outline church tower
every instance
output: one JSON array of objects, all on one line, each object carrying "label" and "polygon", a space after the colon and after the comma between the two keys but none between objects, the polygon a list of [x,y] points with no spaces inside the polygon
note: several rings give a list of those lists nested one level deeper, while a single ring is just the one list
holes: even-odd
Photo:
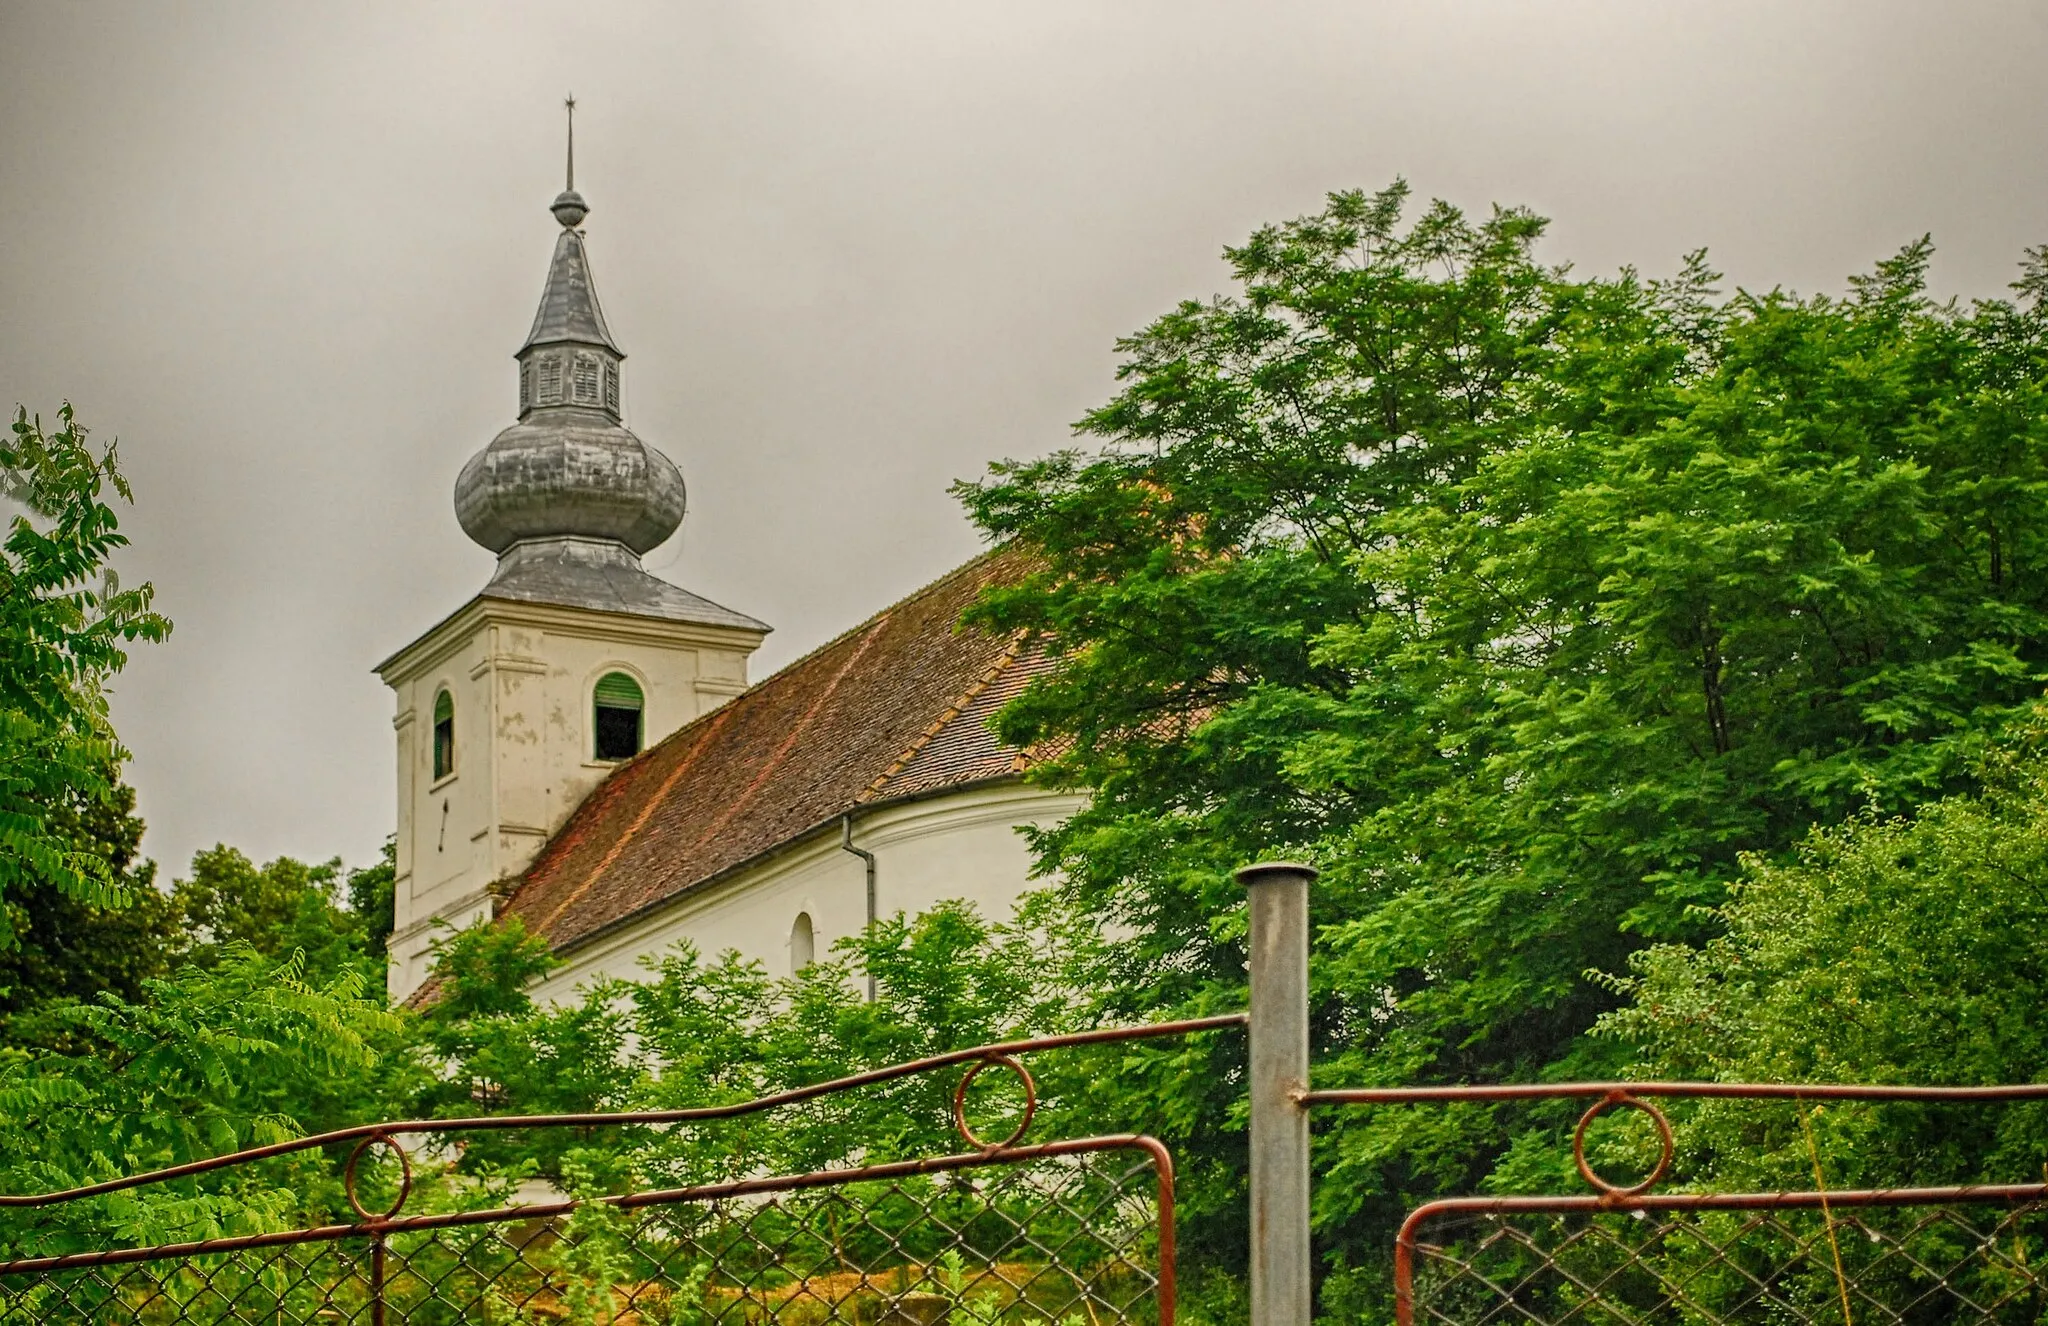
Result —
[{"label": "church tower", "polygon": [[615,766],[747,687],[747,660],[770,628],[655,577],[643,569],[640,556],[673,535],[685,515],[685,488],[677,465],[622,424],[621,351],[605,323],[579,226],[590,210],[573,185],[573,137],[568,186],[550,206],[560,228],[535,321],[518,354],[518,419],[466,463],[455,485],[454,506],[464,532],[498,556],[497,570],[478,595],[375,669],[395,693],[398,801],[395,929],[390,942],[389,989],[402,998],[427,979],[433,941],[492,913],[494,902],[566,817]]}]

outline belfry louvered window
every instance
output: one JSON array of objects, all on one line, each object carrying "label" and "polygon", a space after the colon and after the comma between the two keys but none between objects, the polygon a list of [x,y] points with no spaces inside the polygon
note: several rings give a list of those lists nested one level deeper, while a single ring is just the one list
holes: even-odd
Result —
[{"label": "belfry louvered window", "polygon": [[520,368],[519,405],[521,412],[531,409],[534,403],[533,396],[533,365],[530,360],[523,363]]},{"label": "belfry louvered window", "polygon": [[594,405],[599,404],[599,362],[596,355],[584,353],[577,353],[574,366],[573,397],[575,403]]},{"label": "belfry louvered window", "polygon": [[617,363],[607,360],[604,366],[605,407],[614,414],[620,413],[620,371]]},{"label": "belfry louvered window", "polygon": [[436,694],[433,712],[433,729],[432,766],[434,779],[439,780],[454,772],[455,752],[452,698],[447,690],[442,690]]},{"label": "belfry louvered window", "polygon": [[563,398],[563,365],[559,358],[552,355],[540,360],[538,403],[543,405],[560,404]]},{"label": "belfry louvered window", "polygon": [[643,693],[637,682],[625,673],[607,673],[597,681],[593,695],[593,755],[597,760],[625,760],[639,753],[643,737]]}]

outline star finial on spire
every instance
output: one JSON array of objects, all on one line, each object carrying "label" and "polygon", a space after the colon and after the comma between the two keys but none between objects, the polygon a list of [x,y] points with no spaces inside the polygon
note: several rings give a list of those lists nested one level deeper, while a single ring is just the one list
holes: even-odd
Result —
[{"label": "star finial on spire", "polygon": [[586,203],[574,188],[574,112],[577,102],[571,93],[565,100],[568,127],[565,189],[549,207],[564,228],[574,229],[584,218],[589,210]]}]

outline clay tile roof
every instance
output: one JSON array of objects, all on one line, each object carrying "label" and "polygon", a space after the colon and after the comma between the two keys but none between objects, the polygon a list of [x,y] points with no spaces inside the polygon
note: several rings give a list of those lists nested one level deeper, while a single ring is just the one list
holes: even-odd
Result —
[{"label": "clay tile roof", "polygon": [[1023,554],[1006,549],[983,556],[896,604],[678,731],[614,772],[568,819],[520,879],[499,914],[519,916],[558,949],[575,944],[829,823],[851,809],[938,789],[1012,775],[1022,768],[1021,752],[1000,743],[985,725],[989,716],[1046,665],[1037,652],[955,625],[984,586],[1018,579],[1027,566]]}]

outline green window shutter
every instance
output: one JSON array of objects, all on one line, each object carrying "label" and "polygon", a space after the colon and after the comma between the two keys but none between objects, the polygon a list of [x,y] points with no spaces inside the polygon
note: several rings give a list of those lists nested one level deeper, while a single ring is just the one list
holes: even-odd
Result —
[{"label": "green window shutter", "polygon": [[432,739],[432,772],[435,779],[446,777],[454,771],[453,699],[445,689],[436,695],[433,712]]},{"label": "green window shutter", "polygon": [[643,695],[640,687],[632,678],[622,673],[613,672],[601,677],[594,688],[594,697],[596,705],[611,708],[638,710],[643,707]]}]

